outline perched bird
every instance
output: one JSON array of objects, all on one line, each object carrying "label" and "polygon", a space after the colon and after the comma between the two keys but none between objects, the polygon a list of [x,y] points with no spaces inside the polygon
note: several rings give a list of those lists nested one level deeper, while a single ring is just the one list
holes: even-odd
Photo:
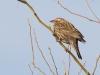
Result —
[{"label": "perched bird", "polygon": [[56,19],[49,21],[52,22],[54,25],[54,31],[53,35],[58,37],[59,38],[55,40],[60,41],[61,41],[70,45],[74,48],[77,54],[79,59],[82,59],[82,57],[79,50],[78,45],[78,41],[83,42],[87,42],[83,39],[84,37],[80,32],[80,31],[76,29],[73,25],[74,24],[72,24],[66,20],[62,18],[56,18]]}]

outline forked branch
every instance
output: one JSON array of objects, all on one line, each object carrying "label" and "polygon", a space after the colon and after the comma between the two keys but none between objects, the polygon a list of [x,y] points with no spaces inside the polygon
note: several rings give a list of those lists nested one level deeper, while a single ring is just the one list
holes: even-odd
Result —
[{"label": "forked branch", "polygon": [[[100,21],[94,13],[92,10],[92,12],[98,20],[99,21],[93,20],[85,16],[75,13],[71,11],[67,8],[66,8],[61,4],[59,0],[57,0],[58,4],[64,9],[66,10],[71,14],[81,17],[93,22],[100,23]],[[89,9],[90,9],[90,8],[89,7]]]},{"label": "forked branch", "polygon": [[[27,17],[29,28],[30,26],[30,36],[31,44],[32,52],[32,56],[33,60],[32,58],[32,63],[34,67],[35,68],[39,71],[44,75],[47,75],[38,67],[37,66],[35,63],[34,58],[34,52],[32,39],[32,33],[31,32],[32,28],[30,24],[29,19]],[[30,65],[28,65],[32,74],[33,75],[33,71],[31,70]]]}]

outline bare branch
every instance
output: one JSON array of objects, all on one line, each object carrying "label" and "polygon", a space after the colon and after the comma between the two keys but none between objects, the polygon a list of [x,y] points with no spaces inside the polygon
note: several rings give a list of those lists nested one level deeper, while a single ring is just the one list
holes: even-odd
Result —
[{"label": "bare branch", "polygon": [[27,17],[29,28],[30,26],[30,38],[31,42],[32,54],[33,62],[34,60],[34,52],[32,39],[32,34],[31,36],[32,33],[31,32],[32,28],[30,24],[29,19]]},{"label": "bare branch", "polygon": [[100,54],[96,60],[96,62],[92,75],[94,75],[95,72],[98,64],[99,58],[100,60]]},{"label": "bare branch", "polygon": [[88,7],[94,16],[95,16],[99,23],[100,23],[100,20],[99,19],[93,11],[90,6],[87,0],[86,1],[86,2],[88,6]]},{"label": "bare branch", "polygon": [[[68,75],[70,75],[70,66],[71,62],[70,53],[69,55],[69,64],[68,71]],[[72,46],[68,45],[68,48],[71,52],[71,47]]]},{"label": "bare branch", "polygon": [[33,72],[29,64],[28,65],[30,70],[32,74],[33,75]]},{"label": "bare branch", "polygon": [[66,70],[66,65],[63,60],[62,64],[64,65],[64,75],[67,75]]},{"label": "bare branch", "polygon": [[33,29],[34,31],[34,38],[38,48],[43,58],[50,70],[53,75],[55,75],[55,74],[52,70],[50,66],[45,58],[43,53],[42,52],[42,51],[39,46],[36,36],[35,29]]},{"label": "bare branch", "polygon": [[35,68],[40,71],[43,75],[46,75],[39,67],[38,68],[34,62],[33,60],[32,63],[34,67]]},{"label": "bare branch", "polygon": [[[82,67],[80,71],[78,74],[79,75],[80,75],[80,74],[82,70]],[[83,65],[84,67],[86,63],[86,60]]]},{"label": "bare branch", "polygon": [[51,54],[52,60],[53,62],[56,70],[56,74],[59,75],[57,69],[53,56],[51,52],[51,48],[49,46],[48,48],[50,52],[50,56]]},{"label": "bare branch", "polygon": [[72,12],[67,8],[66,8],[61,4],[59,0],[58,0],[58,4],[64,9],[66,10],[71,14],[79,16],[85,18],[90,21],[98,23],[100,23],[100,21],[93,20],[85,16],[80,15]]},{"label": "bare branch", "polygon": [[[29,28],[30,26],[30,34],[31,44],[32,52],[32,56],[33,58],[32,63],[34,67],[35,68],[39,70],[43,75],[46,75],[40,68],[35,65],[34,58],[34,52],[32,39],[32,34],[31,36],[32,33],[31,32],[32,28],[30,24],[29,19],[27,17]],[[28,65],[32,74],[33,75],[33,71],[31,69],[29,63]]]}]

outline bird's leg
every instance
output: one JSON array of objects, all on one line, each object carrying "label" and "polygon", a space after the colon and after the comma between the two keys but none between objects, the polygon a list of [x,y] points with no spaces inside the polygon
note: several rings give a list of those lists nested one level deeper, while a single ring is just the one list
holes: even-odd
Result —
[{"label": "bird's leg", "polygon": [[58,37],[56,37],[56,41],[59,42],[62,40]]},{"label": "bird's leg", "polygon": [[55,36],[57,42],[60,42],[62,40],[58,37],[57,36],[53,31],[53,36]]},{"label": "bird's leg", "polygon": [[58,36],[54,33],[56,32],[53,32],[53,36]]}]

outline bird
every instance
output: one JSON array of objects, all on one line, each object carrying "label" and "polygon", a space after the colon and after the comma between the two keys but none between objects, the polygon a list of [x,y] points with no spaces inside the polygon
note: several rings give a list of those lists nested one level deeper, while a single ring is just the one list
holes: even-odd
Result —
[{"label": "bird", "polygon": [[74,25],[68,21],[62,18],[54,18],[56,19],[49,21],[53,23],[53,35],[58,37],[58,39],[56,39],[58,43],[60,41],[64,43],[68,44],[72,47],[73,47],[77,54],[78,58],[82,60],[82,58],[81,54],[79,50],[78,43],[78,41],[82,42],[86,42],[84,39],[84,37],[81,32],[77,29],[76,29]]}]

